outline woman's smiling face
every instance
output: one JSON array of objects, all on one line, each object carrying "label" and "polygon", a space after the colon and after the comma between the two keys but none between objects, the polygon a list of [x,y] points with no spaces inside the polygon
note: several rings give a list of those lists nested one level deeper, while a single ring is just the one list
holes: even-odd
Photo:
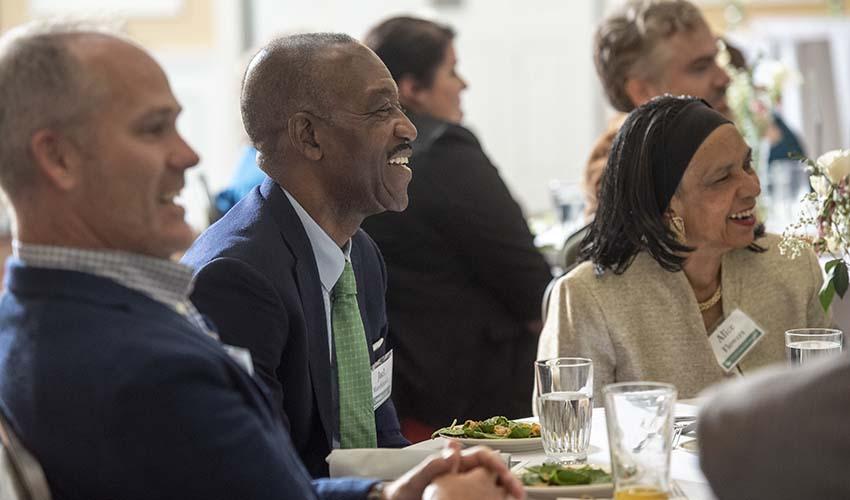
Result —
[{"label": "woman's smiling face", "polygon": [[711,249],[723,251],[746,247],[753,242],[756,223],[754,212],[757,197],[760,192],[759,180],[751,164],[751,151],[733,124],[725,124],[714,130],[701,145],[692,158],[670,203],[670,209],[684,221],[687,244],[698,249]]}]

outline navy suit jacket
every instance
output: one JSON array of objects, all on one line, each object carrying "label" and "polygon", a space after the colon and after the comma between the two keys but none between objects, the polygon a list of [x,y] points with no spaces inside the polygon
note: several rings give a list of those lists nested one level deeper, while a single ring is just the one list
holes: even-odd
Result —
[{"label": "navy suit jacket", "polygon": [[27,267],[10,258],[6,281],[7,291],[0,300],[0,404],[25,444],[43,465],[54,499],[201,499],[210,500],[302,498],[364,498],[372,482],[364,480],[310,480],[260,384],[229,358],[220,345],[166,305],[107,279],[84,273]]},{"label": "navy suit jacket", "polygon": [[[313,251],[300,219],[282,190],[274,181],[267,179],[201,235],[183,257],[183,262],[196,268],[196,279],[192,299],[198,309],[214,321],[223,342],[247,348],[251,351],[256,371],[269,388],[302,461],[314,477],[327,476],[326,457],[332,448],[334,437],[338,435],[338,400],[335,375],[330,361],[327,326],[321,284]],[[372,364],[389,350],[385,304],[386,275],[382,257],[372,240],[361,230],[352,237],[351,258],[357,284],[357,296]],[[401,435],[394,406],[389,399],[375,410],[378,447],[399,447],[409,444]]]}]

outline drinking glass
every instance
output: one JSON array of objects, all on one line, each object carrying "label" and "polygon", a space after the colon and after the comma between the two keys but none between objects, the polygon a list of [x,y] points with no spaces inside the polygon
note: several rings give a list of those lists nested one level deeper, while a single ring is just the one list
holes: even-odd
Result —
[{"label": "drinking glass", "polygon": [[608,385],[603,389],[613,478],[615,489],[615,500],[667,500],[670,486],[670,460],[674,410],[677,393],[675,385],[651,382],[628,382]]},{"label": "drinking glass", "polygon": [[593,387],[593,375],[592,360],[585,358],[573,358],[568,357],[535,361],[537,412],[540,420],[543,448],[549,461],[564,463],[581,463],[586,461],[591,431]]},{"label": "drinking glass", "polygon": [[834,329],[818,328],[794,329],[785,332],[786,355],[790,363],[796,365],[802,365],[818,359],[838,354],[842,351],[843,337],[842,331]]}]

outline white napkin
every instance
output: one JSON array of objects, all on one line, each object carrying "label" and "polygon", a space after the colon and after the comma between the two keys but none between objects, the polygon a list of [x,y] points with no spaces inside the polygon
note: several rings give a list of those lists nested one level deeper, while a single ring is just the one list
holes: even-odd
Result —
[{"label": "white napkin", "polygon": [[434,454],[435,450],[399,449],[376,448],[378,449],[334,449],[326,459],[329,465],[329,474],[331,478],[340,477],[366,477],[378,479],[385,481],[395,480],[428,457]]},{"label": "white napkin", "polygon": [[[438,452],[431,449],[398,449],[379,448],[375,449],[334,449],[326,459],[329,465],[329,474],[331,478],[340,477],[367,477],[387,481],[395,480],[430,456]],[[501,454],[506,464],[510,461],[510,454]]]}]

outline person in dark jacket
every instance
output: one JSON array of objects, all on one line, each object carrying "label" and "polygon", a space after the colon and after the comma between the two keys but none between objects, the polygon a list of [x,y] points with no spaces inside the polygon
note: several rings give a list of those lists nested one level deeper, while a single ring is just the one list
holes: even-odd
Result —
[{"label": "person in dark jacket", "polygon": [[536,249],[522,212],[474,134],[461,125],[460,93],[468,86],[456,71],[452,29],[421,19],[397,16],[371,29],[364,42],[384,61],[398,85],[400,100],[419,132],[410,163],[414,174],[408,190],[410,203],[406,212],[381,214],[367,219],[363,226],[382,250],[388,269],[387,310],[397,358],[393,397],[400,414],[403,432],[411,441],[426,437],[433,429],[450,424],[453,419],[476,419],[499,415],[517,417],[530,414],[536,341],[540,330],[540,300],[551,275],[547,265]]},{"label": "person in dark jacket", "polygon": [[[177,131],[176,122],[181,109],[160,66],[139,45],[95,25],[36,22],[5,32],[0,39],[0,165],[0,185],[14,212],[14,254],[7,264],[7,290],[0,299],[0,410],[22,443],[42,465],[53,499],[121,500],[176,499],[232,500],[317,499],[343,500],[445,498],[524,498],[522,487],[496,454],[483,448],[466,455],[453,448],[427,460],[390,484],[363,478],[310,479],[265,387],[252,373],[250,358],[244,351],[223,345],[190,302],[192,269],[169,259],[190,244],[193,234],[175,197],[185,184],[184,174],[199,158]],[[358,51],[374,59],[371,68],[382,69],[374,54],[357,44]],[[375,75],[389,81],[385,68]]]}]

